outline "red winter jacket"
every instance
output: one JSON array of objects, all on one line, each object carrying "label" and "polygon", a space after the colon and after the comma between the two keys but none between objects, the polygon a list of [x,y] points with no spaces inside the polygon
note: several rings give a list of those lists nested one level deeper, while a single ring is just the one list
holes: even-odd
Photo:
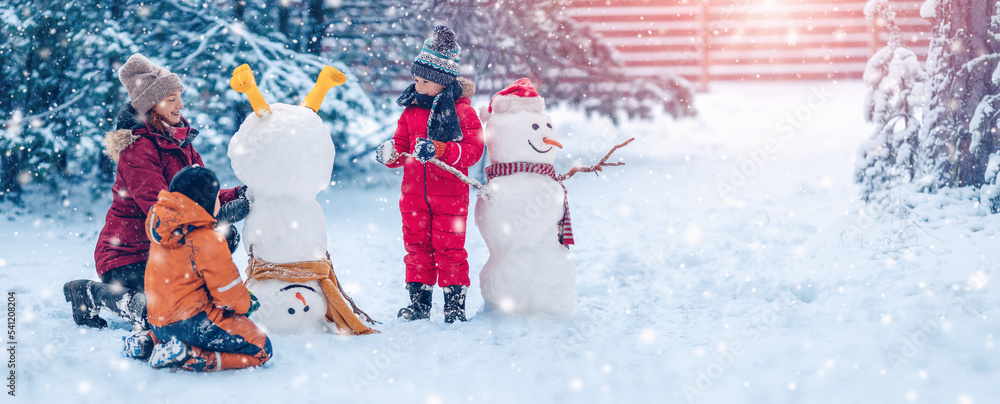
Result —
[{"label": "red winter jacket", "polygon": [[[119,114],[117,130],[108,132],[104,138],[105,154],[117,163],[116,179],[112,187],[113,202],[106,216],[104,227],[100,233],[95,251],[96,270],[99,276],[112,269],[147,260],[150,243],[145,231],[144,226],[149,209],[156,203],[160,191],[168,189],[169,183],[180,169],[192,164],[204,165],[200,156],[191,144],[198,131],[191,129],[186,140],[179,145],[175,141],[155,132],[144,122],[137,122],[134,109],[127,104]],[[235,188],[221,191],[219,197],[222,204],[235,199]],[[189,123],[183,119],[183,126]]]},{"label": "red winter jacket", "polygon": [[[484,145],[482,125],[475,110],[471,105],[470,97],[475,93],[475,85],[466,79],[458,78],[463,88],[462,98],[456,101],[456,107],[463,135],[462,141],[456,142],[448,142],[446,152],[440,159],[468,176],[468,168],[478,162],[482,156]],[[401,190],[403,194],[454,195],[468,195],[469,189],[467,185],[452,174],[431,163],[421,164],[417,159],[410,157],[403,157],[387,167],[394,168],[405,166]],[[413,153],[418,138],[427,138],[427,124],[431,109],[422,108],[414,103],[406,108],[397,122],[397,129],[393,138],[396,152]]]}]

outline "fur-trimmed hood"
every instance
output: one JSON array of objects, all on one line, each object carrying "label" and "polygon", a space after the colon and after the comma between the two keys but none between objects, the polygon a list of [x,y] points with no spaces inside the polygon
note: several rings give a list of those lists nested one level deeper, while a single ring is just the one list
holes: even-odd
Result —
[{"label": "fur-trimmed hood", "polygon": [[104,153],[117,164],[121,156],[121,152],[133,144],[137,140],[141,137],[139,135],[135,135],[131,129],[117,129],[119,130],[110,131],[106,133],[103,140],[104,148]]},{"label": "fur-trimmed hood", "polygon": [[471,98],[475,94],[476,88],[475,84],[471,80],[461,77],[455,79],[460,82],[463,90],[461,98]]}]

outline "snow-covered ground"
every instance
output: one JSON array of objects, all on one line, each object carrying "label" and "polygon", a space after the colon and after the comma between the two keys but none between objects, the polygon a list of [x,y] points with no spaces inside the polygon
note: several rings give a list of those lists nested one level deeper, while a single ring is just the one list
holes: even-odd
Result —
[{"label": "snow-covered ground", "polygon": [[[477,274],[488,253],[471,219],[467,244],[473,269],[469,323],[444,325],[438,288],[431,321],[396,322],[394,313],[409,301],[403,288],[401,227],[397,205],[399,177],[341,182],[319,196],[327,217],[330,251],[342,282],[363,309],[382,322],[380,335],[356,337],[272,337],[275,357],[262,368],[213,374],[173,373],[120,357],[121,337],[128,333],[125,322],[108,317],[112,327],[98,331],[74,326],[60,287],[66,280],[95,277],[92,250],[106,206],[89,206],[98,216],[65,220],[36,215],[0,214],[0,285],[16,297],[16,394],[22,402],[356,402],[389,403],[575,402],[818,403],[866,402],[993,403],[1000,397],[1000,360],[993,336],[1000,330],[1000,260],[996,249],[1000,219],[959,190],[932,196],[899,194],[896,212],[871,212],[856,199],[857,189],[850,179],[857,146],[872,129],[860,119],[864,88],[859,82],[713,84],[713,92],[697,96],[698,118],[685,121],[627,122],[617,126],[565,110],[551,110],[564,146],[556,171],[566,171],[573,162],[594,163],[614,144],[634,135],[638,140],[615,155],[628,163],[599,176],[580,174],[567,181],[576,242],[572,252],[579,271],[576,314],[566,319],[502,318],[482,313]],[[233,258],[243,268],[247,258],[241,251]]]}]

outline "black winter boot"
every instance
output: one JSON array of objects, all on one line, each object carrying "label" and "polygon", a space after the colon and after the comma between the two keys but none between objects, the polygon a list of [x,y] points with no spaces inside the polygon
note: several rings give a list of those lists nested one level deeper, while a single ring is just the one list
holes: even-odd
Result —
[{"label": "black winter boot", "polygon": [[397,318],[402,318],[409,321],[429,318],[429,313],[432,303],[432,297],[433,285],[429,285],[416,282],[408,282],[406,286],[410,296],[411,303],[412,304],[399,310]]},{"label": "black winter boot", "polygon": [[77,325],[82,325],[95,328],[103,328],[107,327],[107,322],[98,316],[99,309],[93,298],[93,286],[96,282],[88,280],[82,279],[64,283],[64,296],[67,302],[72,303],[72,313],[74,321]]},{"label": "black winter boot", "polygon": [[460,285],[452,285],[443,288],[445,304],[444,311],[445,322],[450,324],[457,320],[463,322],[467,321],[465,313],[465,300],[468,287]]},{"label": "black winter boot", "polygon": [[102,309],[108,310],[118,315],[131,323],[134,331],[148,330],[149,326],[147,321],[146,302],[146,295],[136,290],[124,287],[118,284],[109,284],[101,282],[94,282],[92,286],[94,302]]}]

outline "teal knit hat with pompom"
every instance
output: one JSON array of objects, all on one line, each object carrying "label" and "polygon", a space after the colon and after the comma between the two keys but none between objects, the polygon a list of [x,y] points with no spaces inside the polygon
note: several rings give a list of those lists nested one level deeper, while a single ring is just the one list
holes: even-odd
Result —
[{"label": "teal knit hat with pompom", "polygon": [[433,36],[424,41],[423,48],[412,64],[411,71],[412,75],[420,77],[443,86],[448,86],[454,82],[458,74],[461,48],[458,44],[453,30],[446,26],[442,25],[436,27]]}]

